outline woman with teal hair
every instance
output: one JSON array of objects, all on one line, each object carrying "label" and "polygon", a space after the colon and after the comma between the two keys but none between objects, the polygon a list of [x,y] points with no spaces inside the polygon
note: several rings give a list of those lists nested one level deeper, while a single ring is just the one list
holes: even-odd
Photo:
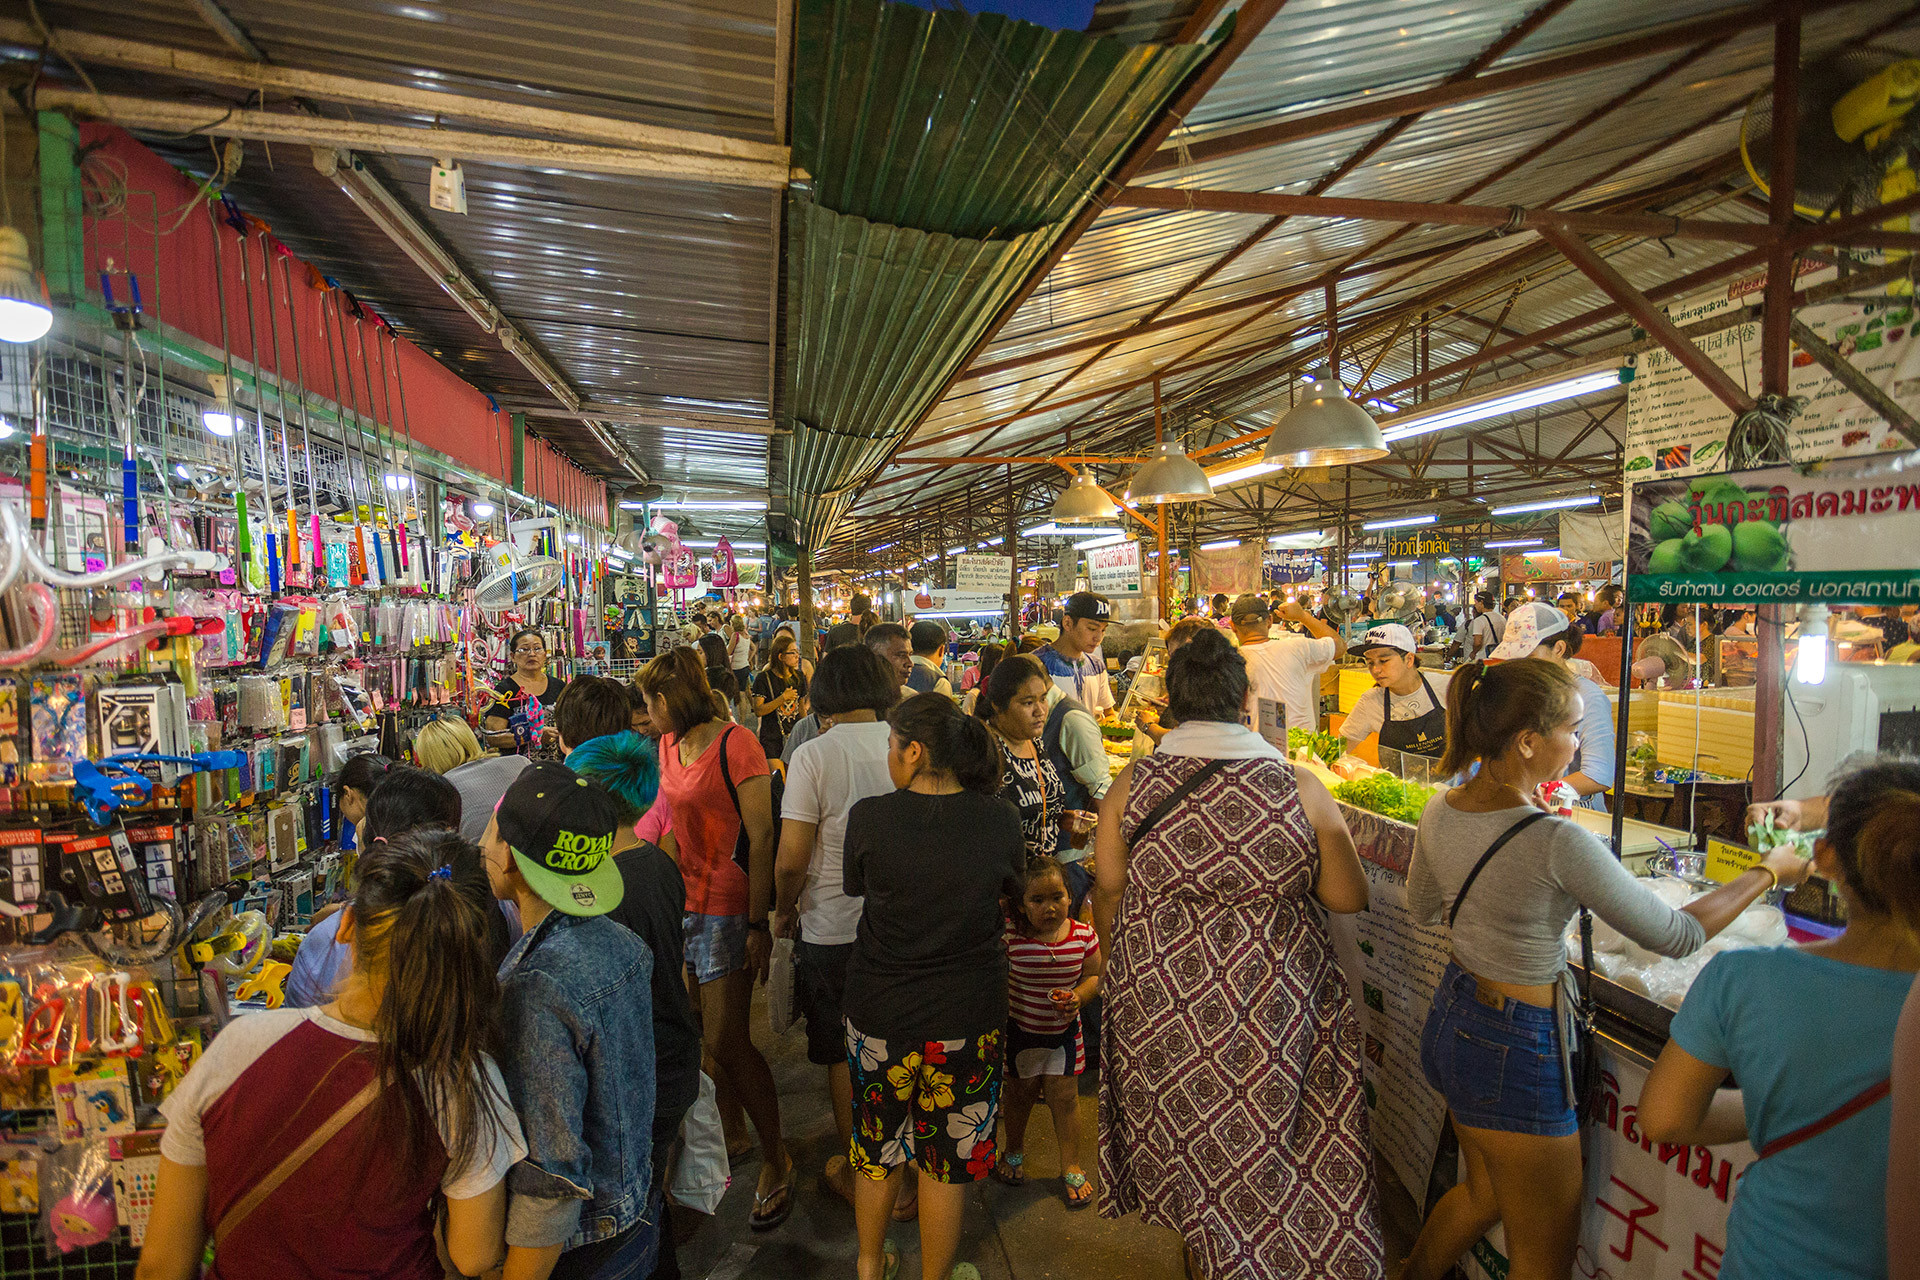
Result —
[{"label": "woman with teal hair", "polygon": [[[580,775],[601,784],[620,808],[620,823],[614,835],[613,858],[623,880],[624,897],[609,917],[636,933],[653,953],[651,987],[656,1063],[656,1104],[653,1131],[655,1211],[665,1213],[666,1162],[686,1112],[698,1097],[701,1066],[701,1036],[683,980],[685,887],[677,865],[668,854],[636,833],[634,824],[654,804],[659,782],[659,762],[655,741],[628,730],[589,739],[567,755],[566,765]],[[661,1249],[672,1249],[673,1235],[662,1223]]]}]

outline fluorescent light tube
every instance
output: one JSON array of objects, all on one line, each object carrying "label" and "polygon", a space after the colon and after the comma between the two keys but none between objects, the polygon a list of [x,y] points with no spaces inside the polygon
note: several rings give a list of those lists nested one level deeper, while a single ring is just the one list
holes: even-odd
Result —
[{"label": "fluorescent light tube", "polygon": [[1492,509],[1490,515],[1501,516],[1592,505],[1600,502],[1600,496],[1592,494],[1578,497],[1547,500],[1529,503],[1512,505]]},{"label": "fluorescent light tube", "polygon": [[1404,517],[1373,522],[1362,524],[1365,531],[1373,531],[1405,527],[1432,525],[1437,521],[1437,515],[1432,514],[1418,516]]}]

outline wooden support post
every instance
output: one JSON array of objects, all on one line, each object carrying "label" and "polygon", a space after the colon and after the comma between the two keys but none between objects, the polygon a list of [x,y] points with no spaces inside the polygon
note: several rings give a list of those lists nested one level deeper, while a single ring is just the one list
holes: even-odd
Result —
[{"label": "wooden support post", "polygon": [[812,659],[815,646],[816,625],[814,599],[811,578],[811,549],[803,545],[798,548],[796,567],[798,606],[798,633],[799,650],[803,661]]},{"label": "wooden support post", "polygon": [[[1769,175],[1769,222],[1776,239],[1769,252],[1762,318],[1762,394],[1785,397],[1790,391],[1791,361],[1790,353],[1796,248],[1789,239],[1794,215],[1793,193],[1797,166],[1795,129],[1775,128]],[[1787,611],[1783,605],[1767,605],[1756,610],[1757,644],[1752,797],[1758,802],[1777,798],[1781,783],[1781,744],[1785,729],[1786,680],[1784,639]],[[1784,16],[1775,26],[1773,99],[1776,121],[1791,121],[1798,117],[1800,21],[1797,15]]]},{"label": "wooden support post", "polygon": [[1007,492],[1008,506],[1003,542],[1010,560],[1010,578],[1007,617],[1009,645],[1018,647],[1021,599],[1021,578],[1018,545],[1018,513],[1013,478],[1013,469],[1010,463],[1007,468]]}]

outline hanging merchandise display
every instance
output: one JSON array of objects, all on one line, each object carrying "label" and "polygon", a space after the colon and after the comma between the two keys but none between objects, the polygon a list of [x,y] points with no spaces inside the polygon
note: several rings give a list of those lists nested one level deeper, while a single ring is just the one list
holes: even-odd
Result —
[{"label": "hanging merchandise display", "polygon": [[[483,731],[508,665],[507,639],[525,631],[540,635],[554,687],[584,669],[606,670],[605,569],[604,491],[544,442],[528,439],[525,493],[473,472],[415,437],[412,412],[433,413],[446,384],[419,374],[425,356],[350,292],[296,261],[267,225],[217,196],[197,218],[219,343],[190,344],[162,317],[161,274],[138,276],[103,255],[97,277],[101,305],[61,312],[53,334],[0,368],[0,394],[15,389],[34,410],[13,471],[0,474],[0,1112],[0,1229],[39,1213],[29,1252],[61,1274],[131,1274],[158,1165],[159,1105],[231,1019],[286,1003],[294,956],[314,919],[351,893],[357,842],[337,780],[347,759],[371,749],[404,761],[426,722],[453,715]],[[504,528],[466,497],[499,489]],[[0,1236],[0,1272],[30,1247]],[[739,579],[724,542],[725,586]]]}]

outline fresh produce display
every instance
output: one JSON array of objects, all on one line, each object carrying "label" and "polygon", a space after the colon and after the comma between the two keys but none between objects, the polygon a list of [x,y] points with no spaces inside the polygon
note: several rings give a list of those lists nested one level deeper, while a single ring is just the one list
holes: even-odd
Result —
[{"label": "fresh produce display", "polygon": [[1708,475],[1690,481],[1686,502],[1676,499],[1660,504],[1649,513],[1648,531],[1655,544],[1648,556],[1648,571],[1655,574],[1708,573],[1729,570],[1753,573],[1781,572],[1790,568],[1791,552],[1779,520],[1785,516],[1785,501],[1763,492],[1749,492],[1725,475]]},{"label": "fresh produce display", "polygon": [[1288,729],[1288,755],[1297,757],[1302,748],[1308,749],[1316,759],[1330,768],[1345,751],[1345,743],[1339,735],[1300,729]]},{"label": "fresh produce display", "polygon": [[1332,790],[1335,798],[1346,803],[1410,825],[1417,824],[1428,801],[1438,793],[1437,789],[1415,782],[1406,782],[1382,771],[1341,783]]},{"label": "fresh produce display", "polygon": [[1133,725],[1106,721],[1100,721],[1099,727],[1103,737],[1109,740],[1131,742],[1135,730]]}]

